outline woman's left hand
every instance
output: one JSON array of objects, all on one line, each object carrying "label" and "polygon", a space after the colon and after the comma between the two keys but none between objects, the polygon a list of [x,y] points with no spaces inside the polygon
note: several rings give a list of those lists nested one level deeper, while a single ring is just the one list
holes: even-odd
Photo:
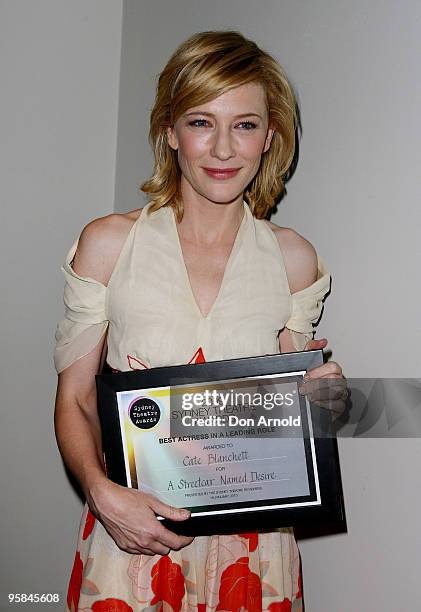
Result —
[{"label": "woman's left hand", "polygon": [[[332,420],[335,421],[346,410],[346,401],[348,397],[347,379],[343,376],[342,367],[336,362],[330,361],[309,370],[308,370],[304,377],[304,382],[299,389],[300,393],[306,395],[311,402],[321,407],[328,409],[332,412]],[[324,349],[328,343],[326,338],[308,341],[304,350],[309,350]]]}]

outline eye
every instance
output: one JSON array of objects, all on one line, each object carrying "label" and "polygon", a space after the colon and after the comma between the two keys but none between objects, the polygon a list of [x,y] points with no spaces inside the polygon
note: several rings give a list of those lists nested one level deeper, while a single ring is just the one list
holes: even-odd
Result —
[{"label": "eye", "polygon": [[237,125],[242,126],[243,126],[243,129],[247,130],[251,130],[256,128],[257,126],[257,124],[253,122],[249,121],[244,121]]},{"label": "eye", "polygon": [[190,126],[197,127],[205,127],[205,123],[206,124],[209,122],[205,119],[197,119],[195,120],[191,121],[187,124]]}]

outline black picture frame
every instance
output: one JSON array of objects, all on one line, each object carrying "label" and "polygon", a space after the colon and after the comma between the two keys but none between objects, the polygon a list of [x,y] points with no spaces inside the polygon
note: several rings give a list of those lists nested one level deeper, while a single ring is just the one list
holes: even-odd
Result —
[{"label": "black picture frame", "polygon": [[[201,505],[195,502],[190,505],[191,517],[183,522],[174,522],[158,517],[168,527],[179,534],[194,535],[250,531],[311,524],[339,523],[344,521],[344,506],[337,443],[331,427],[331,416],[328,410],[310,403],[306,397],[300,395],[301,433],[299,437],[303,444],[308,485],[308,494],[237,502],[232,499],[224,502]],[[276,378],[277,383],[299,383],[308,370],[323,363],[322,351],[316,350],[209,362],[197,364],[161,367],[113,373],[103,373],[96,376],[98,411],[101,425],[103,450],[108,478],[123,486],[137,486],[137,476],[128,464],[118,398],[129,392],[141,393],[144,389],[171,388],[201,384],[250,379],[258,383]],[[147,460],[154,461],[152,451]],[[265,436],[261,434],[260,439],[265,440]]]}]

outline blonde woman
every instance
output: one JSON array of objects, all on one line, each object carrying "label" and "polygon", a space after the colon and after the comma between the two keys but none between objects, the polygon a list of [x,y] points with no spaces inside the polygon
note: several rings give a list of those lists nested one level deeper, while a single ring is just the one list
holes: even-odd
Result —
[{"label": "blonde woman", "polygon": [[[326,340],[313,341],[313,324],[318,320],[330,280],[311,244],[292,229],[283,228],[264,220],[284,189],[284,179],[294,156],[296,120],[294,95],[281,66],[267,53],[235,31],[196,33],[177,49],[160,75],[149,136],[155,155],[154,175],[141,186],[150,199],[143,209],[96,219],[87,225],[67,255],[64,266],[66,315],[57,328],[55,362],[59,374],[55,418],[58,444],[65,463],[77,479],[86,498],[67,599],[67,611],[218,610],[302,610],[299,556],[292,530],[190,538],[170,532],[156,518],[157,514],[179,521],[186,520],[189,512],[168,506],[152,496],[111,482],[105,474],[96,404],[95,377],[105,360],[116,371],[259,355],[325,347]],[[340,366],[332,361],[309,372],[312,380],[343,378]]]}]

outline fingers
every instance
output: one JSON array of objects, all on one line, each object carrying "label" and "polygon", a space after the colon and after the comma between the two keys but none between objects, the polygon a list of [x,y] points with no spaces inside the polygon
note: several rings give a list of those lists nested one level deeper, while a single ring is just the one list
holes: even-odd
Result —
[{"label": "fingers", "polygon": [[159,555],[164,556],[170,553],[170,548],[157,542],[153,542],[147,547],[137,546],[133,544],[121,545],[116,541],[117,546],[122,550],[131,554],[137,555],[141,554],[149,556]]},{"label": "fingers", "polygon": [[152,496],[139,491],[130,490],[122,487],[117,490],[119,504],[115,504],[108,507],[104,505],[99,517],[106,530],[120,549],[132,554],[159,555],[166,555],[172,550],[178,550],[191,543],[194,538],[178,535],[163,526],[157,518],[157,514],[173,520],[185,520],[191,514],[187,510],[171,507]]},{"label": "fingers", "polygon": [[155,498],[151,496],[150,499],[150,506],[155,513],[163,517],[173,521],[182,521],[188,519],[190,516],[190,511],[186,509],[182,508],[177,508],[166,504]]},{"label": "fingers", "polygon": [[310,380],[300,385],[299,390],[300,393],[311,397],[311,401],[321,401],[345,399],[344,390],[346,393],[347,387],[346,379],[342,378],[317,378],[319,379]]},{"label": "fingers", "polygon": [[[185,509],[175,507],[168,505],[151,496],[150,507],[156,514],[173,521],[182,521],[188,519],[190,516],[190,511]],[[163,526],[161,523],[158,523],[156,538],[163,544],[173,550],[178,550],[191,543],[194,538],[189,537],[176,534]]]},{"label": "fingers", "polygon": [[164,525],[160,525],[160,529],[157,532],[157,538],[162,545],[166,546],[172,550],[179,550],[192,542],[195,538],[180,535],[176,534],[163,526]]},{"label": "fingers", "polygon": [[313,379],[343,377],[342,367],[336,362],[332,361],[328,362],[314,368],[308,370],[304,378],[305,381]]},{"label": "fingers", "polygon": [[332,414],[332,419],[335,420],[344,413],[347,407],[347,401],[349,394],[346,378],[321,378],[310,380],[300,385],[299,392],[307,397],[308,400],[319,407],[329,410]]},{"label": "fingers", "polygon": [[132,552],[132,554],[144,554],[149,556],[158,555],[164,556],[169,554],[170,548],[164,545],[157,541],[149,543],[148,547],[140,547],[132,549],[133,553],[130,549],[128,552]]},{"label": "fingers", "polygon": [[142,529],[136,532],[130,531],[125,531],[120,528],[111,528],[108,526],[107,530],[114,540],[119,548],[131,554],[166,555],[172,550],[179,550],[192,542],[194,538],[177,535],[164,527],[154,516],[151,521],[145,521]]},{"label": "fingers", "polygon": [[322,349],[326,347],[328,343],[327,339],[326,338],[322,338],[320,339],[312,339],[307,342],[305,346],[304,350],[311,350]]}]

